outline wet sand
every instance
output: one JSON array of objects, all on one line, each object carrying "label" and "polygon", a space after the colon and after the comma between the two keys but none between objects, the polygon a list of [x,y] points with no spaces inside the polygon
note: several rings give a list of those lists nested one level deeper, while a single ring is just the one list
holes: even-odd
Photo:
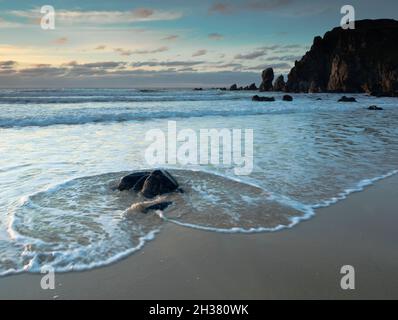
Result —
[{"label": "wet sand", "polygon": [[[327,208],[319,209],[315,217],[292,228],[272,233],[250,234],[223,234],[190,229],[171,224],[166,225],[160,234],[139,252],[113,265],[85,272],[56,274],[56,290],[41,290],[40,285],[41,275],[23,274],[0,278],[0,299],[7,299],[288,299],[294,298],[303,299],[362,299],[375,298],[398,299],[398,174],[368,187],[365,191],[350,195],[347,199]],[[344,265],[353,265],[356,273],[356,289],[347,291],[340,288],[340,268]]]}]

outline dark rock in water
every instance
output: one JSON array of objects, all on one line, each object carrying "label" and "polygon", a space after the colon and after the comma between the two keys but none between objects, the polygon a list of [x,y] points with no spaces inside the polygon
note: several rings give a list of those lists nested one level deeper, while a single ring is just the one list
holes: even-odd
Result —
[{"label": "dark rock in water", "polygon": [[253,83],[251,84],[250,85],[245,87],[243,90],[251,91],[255,91],[259,89],[257,88],[255,83]]},{"label": "dark rock in water", "polygon": [[119,191],[128,190],[134,188],[138,181],[145,180],[150,174],[150,172],[146,171],[143,172],[137,172],[130,174],[126,176],[121,179],[117,188]]},{"label": "dark rock in water", "polygon": [[283,97],[283,101],[293,101],[293,97],[289,95],[284,95]]},{"label": "dark rock in water", "polygon": [[194,91],[202,91],[204,89],[202,88],[194,88]]},{"label": "dark rock in water", "polygon": [[175,179],[170,175],[170,173],[164,170],[155,170],[151,172],[148,171],[136,172],[128,175],[122,178],[117,188],[120,191],[132,189],[137,192],[142,192],[143,195],[148,198],[152,198],[156,196],[171,192],[176,191],[183,193],[184,192],[179,186]]},{"label": "dark rock in water", "polygon": [[328,32],[322,37],[315,37],[311,48],[300,61],[296,61],[288,76],[286,91],[291,92],[344,92],[369,93],[379,96],[398,96],[398,21],[389,19],[381,19],[379,20],[361,20],[355,22],[355,29],[347,30],[338,27]]},{"label": "dark rock in water", "polygon": [[384,109],[375,105],[371,105],[373,106],[369,106],[368,109],[369,110],[382,110]]},{"label": "dark rock in water", "polygon": [[273,91],[285,91],[286,83],[285,83],[283,75],[280,75],[275,81],[273,87]]},{"label": "dark rock in water", "polygon": [[252,101],[260,101],[271,102],[275,101],[275,98],[273,97],[261,97],[257,95],[256,95],[252,97]]},{"label": "dark rock in water", "polygon": [[147,178],[149,177],[150,173],[147,175],[145,175],[140,178],[136,183],[133,188],[134,191],[136,192],[140,192],[142,189]]},{"label": "dark rock in water", "polygon": [[357,100],[353,97],[348,97],[344,96],[337,101],[339,102],[357,102]]},{"label": "dark rock in water", "polygon": [[234,84],[230,87],[230,91],[234,91],[238,90],[238,88],[236,84]]},{"label": "dark rock in water", "polygon": [[391,93],[375,92],[370,92],[369,95],[372,96],[379,98],[386,97],[398,97],[398,91]]},{"label": "dark rock in water", "polygon": [[175,179],[166,171],[162,170],[155,170],[147,177],[144,183],[141,191],[143,195],[147,198],[152,198],[163,194],[172,192],[177,190],[179,186]]},{"label": "dark rock in water", "polygon": [[263,92],[266,91],[272,91],[273,87],[272,83],[274,78],[274,73],[273,68],[266,68],[262,73],[262,82],[259,88],[259,90]]},{"label": "dark rock in water", "polygon": [[319,101],[323,100],[321,99],[323,98],[319,98],[319,97],[314,100]]},{"label": "dark rock in water", "polygon": [[167,201],[165,202],[161,202],[147,207],[142,210],[143,213],[147,213],[152,210],[159,210],[163,211],[164,210],[172,204],[173,204],[173,202]]}]

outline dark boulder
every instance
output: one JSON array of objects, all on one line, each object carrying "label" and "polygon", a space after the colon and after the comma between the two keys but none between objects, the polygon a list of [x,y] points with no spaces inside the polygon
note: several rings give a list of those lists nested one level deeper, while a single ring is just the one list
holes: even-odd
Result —
[{"label": "dark boulder", "polygon": [[259,89],[257,88],[255,83],[253,83],[251,84],[250,85],[245,87],[244,90],[253,91],[255,91]]},{"label": "dark boulder", "polygon": [[289,95],[284,95],[283,97],[283,101],[293,101],[293,97]]},{"label": "dark boulder", "polygon": [[164,210],[172,204],[174,202],[166,201],[165,202],[161,202],[147,207],[142,210],[143,213],[147,213],[152,210],[159,210],[163,211]]},{"label": "dark boulder", "polygon": [[261,97],[257,95],[256,95],[252,97],[252,101],[260,101],[271,102],[275,101],[275,98],[273,97]]},{"label": "dark boulder", "polygon": [[145,181],[145,180],[148,176],[149,178],[150,172],[146,171],[142,172],[136,172],[128,175],[122,178],[119,183],[117,189],[120,191],[129,190],[135,187],[136,183],[141,181]]},{"label": "dark boulder", "polygon": [[339,102],[357,102],[357,100],[353,97],[348,97],[344,96],[337,101]]},{"label": "dark boulder", "polygon": [[285,91],[286,83],[285,83],[283,75],[280,75],[275,81],[273,87],[273,91]]},{"label": "dark boulder", "polygon": [[262,73],[262,82],[259,88],[259,90],[263,92],[266,91],[272,91],[273,87],[274,73],[273,68],[266,68]]},{"label": "dark boulder", "polygon": [[384,109],[375,105],[371,105],[373,106],[369,106],[368,109],[369,110],[382,110]]},{"label": "dark boulder", "polygon": [[145,198],[152,198],[163,194],[172,192],[177,190],[179,186],[175,179],[166,171],[162,170],[155,170],[147,177],[144,183],[141,191]]},{"label": "dark boulder", "polygon": [[230,91],[234,91],[238,90],[238,88],[236,84],[234,84],[230,87]]}]

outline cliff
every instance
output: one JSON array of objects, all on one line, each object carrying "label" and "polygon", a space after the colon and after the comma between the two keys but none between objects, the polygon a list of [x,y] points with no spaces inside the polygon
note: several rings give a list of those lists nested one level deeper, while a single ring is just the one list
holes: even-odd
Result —
[{"label": "cliff", "polygon": [[286,90],[292,92],[337,92],[368,93],[376,95],[398,96],[398,21],[383,19],[381,20],[366,20],[356,21],[355,30],[345,30],[340,27],[335,28],[325,34],[323,38],[315,37],[311,48],[300,61],[296,61],[288,76],[288,80],[286,84]]}]

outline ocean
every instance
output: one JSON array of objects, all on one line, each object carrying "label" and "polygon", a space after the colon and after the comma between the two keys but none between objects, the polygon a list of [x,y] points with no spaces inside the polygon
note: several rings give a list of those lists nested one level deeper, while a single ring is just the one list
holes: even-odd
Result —
[{"label": "ocean", "polygon": [[[206,232],[268,232],[294,227],[298,222],[313,217],[317,208],[332,205],[378,180],[398,172],[398,106],[396,98],[377,98],[356,94],[357,103],[338,103],[339,94],[294,94],[292,102],[282,101],[282,93],[267,93],[276,97],[276,102],[251,102],[253,92],[208,90],[200,91],[184,90],[88,89],[38,90],[0,89],[0,275],[22,272],[39,272],[42,266],[51,266],[58,272],[85,270],[112,263],[143,248],[148,240],[154,241],[165,223],[176,223],[184,227],[202,229]],[[144,139],[147,132],[155,127],[166,132],[169,120],[176,121],[177,129],[253,129],[253,171],[248,176],[237,176],[232,165],[183,165],[178,163],[166,166],[187,191],[181,195],[171,195],[174,205],[162,214],[158,212],[126,216],[125,211],[132,203],[144,200],[132,192],[120,192],[114,189],[119,179],[128,172],[150,168],[144,158],[145,151],[150,143]],[[378,105],[383,111],[366,110],[369,105]]]}]

